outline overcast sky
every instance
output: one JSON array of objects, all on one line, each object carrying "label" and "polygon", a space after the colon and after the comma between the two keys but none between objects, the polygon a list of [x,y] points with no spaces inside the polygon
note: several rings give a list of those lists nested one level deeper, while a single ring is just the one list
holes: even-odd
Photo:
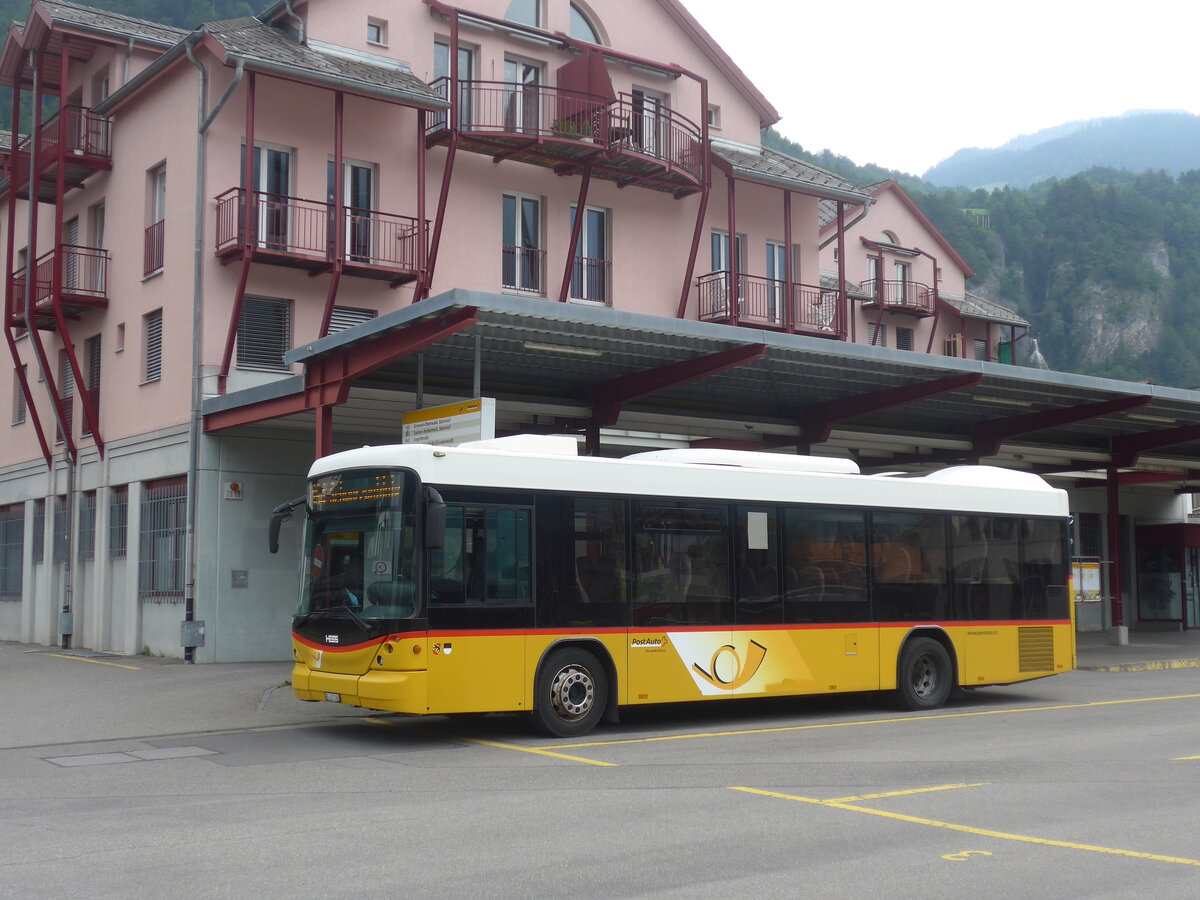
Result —
[{"label": "overcast sky", "polygon": [[776,128],[811,152],[828,148],[861,164],[870,162],[919,175],[961,147],[995,147],[1014,137],[1073,120],[1118,115],[1130,109],[1179,109],[1200,114],[1200,78],[1196,77],[1200,8],[1196,0],[1148,0],[1119,4],[1111,0],[1009,0],[1001,4],[953,0],[854,0],[850,2],[812,0],[682,0],[782,114]]}]

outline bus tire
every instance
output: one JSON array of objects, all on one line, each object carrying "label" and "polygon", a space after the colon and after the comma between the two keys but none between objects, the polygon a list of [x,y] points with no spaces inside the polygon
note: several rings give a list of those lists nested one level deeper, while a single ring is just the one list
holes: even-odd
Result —
[{"label": "bus tire", "polygon": [[915,637],[906,642],[899,658],[896,699],[901,709],[918,710],[928,710],[940,707],[947,701],[953,687],[953,668],[949,654],[943,645],[935,639],[924,637]]},{"label": "bus tire", "polygon": [[605,669],[595,655],[578,647],[564,647],[551,652],[540,667],[535,683],[534,718],[539,729],[552,737],[575,737],[589,733],[603,717],[608,701],[608,681]]}]

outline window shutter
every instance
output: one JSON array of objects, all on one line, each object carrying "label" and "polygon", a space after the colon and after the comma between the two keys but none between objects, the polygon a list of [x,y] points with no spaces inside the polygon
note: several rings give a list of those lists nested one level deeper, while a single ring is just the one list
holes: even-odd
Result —
[{"label": "window shutter", "polygon": [[374,310],[335,306],[332,312],[329,325],[329,334],[337,333],[375,318],[378,313]]},{"label": "window shutter", "polygon": [[914,330],[911,328],[897,326],[895,330],[895,345],[896,349],[909,351],[913,351],[914,335]]},{"label": "window shutter", "polygon": [[237,340],[237,365],[241,368],[270,371],[288,371],[290,367],[283,362],[282,355],[290,349],[291,339],[291,301],[247,297],[244,301],[239,321]]},{"label": "window shutter", "polygon": [[161,378],[162,328],[162,309],[149,313],[145,318],[145,382],[156,381]]}]

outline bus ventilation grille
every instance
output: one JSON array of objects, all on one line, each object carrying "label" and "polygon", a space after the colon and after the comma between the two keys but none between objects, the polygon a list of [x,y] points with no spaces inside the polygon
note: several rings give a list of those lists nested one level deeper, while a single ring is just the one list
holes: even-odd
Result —
[{"label": "bus ventilation grille", "polygon": [[1054,671],[1054,649],[1053,628],[1048,626],[1019,627],[1019,671],[1023,673],[1042,672]]}]

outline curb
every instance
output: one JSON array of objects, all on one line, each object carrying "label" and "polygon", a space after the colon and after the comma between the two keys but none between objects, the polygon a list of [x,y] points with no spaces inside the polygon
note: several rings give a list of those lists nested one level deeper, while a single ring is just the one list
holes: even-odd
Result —
[{"label": "curb", "polygon": [[1140,672],[1200,668],[1200,658],[1184,658],[1186,659],[1163,660],[1094,666],[1077,665],[1078,670],[1112,673],[1117,672]]}]

